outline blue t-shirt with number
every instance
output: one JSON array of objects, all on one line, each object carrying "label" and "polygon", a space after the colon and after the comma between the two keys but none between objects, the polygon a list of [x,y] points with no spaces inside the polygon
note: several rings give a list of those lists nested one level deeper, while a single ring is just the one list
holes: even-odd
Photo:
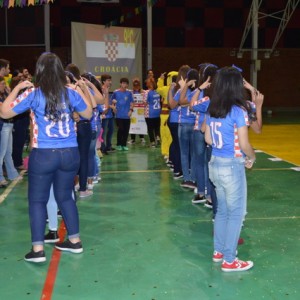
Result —
[{"label": "blue t-shirt with number", "polygon": [[[196,113],[190,110],[189,105],[189,104],[185,105],[181,105],[180,108],[181,106],[179,117],[179,122],[177,123],[182,123],[193,124],[195,123]],[[182,90],[178,90],[174,97],[174,101],[179,102],[181,91]],[[191,97],[191,93],[193,93],[189,88],[186,93],[186,97],[190,103]]]},{"label": "blue t-shirt with number", "polygon": [[77,147],[76,131],[75,130],[76,125],[72,118],[72,111],[73,109],[78,112],[84,111],[87,107],[87,105],[79,94],[79,93],[72,89],[68,88],[67,89],[69,100],[69,105],[65,105],[64,100],[62,119],[56,122],[49,120],[45,115],[46,100],[41,90],[33,88],[27,90],[16,98],[10,105],[13,111],[18,114],[26,111],[30,108],[31,112],[31,116],[33,127],[33,141],[32,148],[60,148]]},{"label": "blue t-shirt with number", "polygon": [[112,100],[116,100],[116,110],[117,110],[116,114],[116,118],[123,119],[130,119],[130,117],[128,115],[130,109],[130,105],[133,101],[133,95],[131,91],[129,90],[121,91],[123,90],[117,89],[119,90],[115,90],[112,96]]},{"label": "blue t-shirt with number", "polygon": [[210,131],[212,140],[212,155],[227,158],[240,157],[244,156],[240,148],[237,130],[244,126],[248,126],[249,124],[247,111],[242,108],[237,106],[233,106],[231,110],[227,115],[226,118],[212,118],[208,114],[206,124],[210,127]]},{"label": "blue t-shirt with number", "polygon": [[144,114],[145,118],[156,118],[160,117],[161,107],[160,99],[161,101],[161,99],[159,94],[154,90],[146,90],[144,93],[145,108],[145,112]]}]

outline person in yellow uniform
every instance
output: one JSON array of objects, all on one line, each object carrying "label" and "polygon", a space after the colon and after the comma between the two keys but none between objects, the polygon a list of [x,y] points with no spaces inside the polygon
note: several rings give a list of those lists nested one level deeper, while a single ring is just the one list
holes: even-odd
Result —
[{"label": "person in yellow uniform", "polygon": [[168,73],[167,78],[167,85],[164,85],[165,73],[162,73],[158,80],[157,85],[157,92],[162,98],[161,103],[162,101],[162,108],[160,116],[161,120],[160,130],[161,142],[161,152],[163,156],[167,161],[169,157],[169,148],[172,141],[172,139],[170,131],[167,125],[167,121],[169,116],[168,99],[167,101],[168,95],[168,93],[172,80],[173,77],[178,75],[178,72],[174,71],[172,71]]}]

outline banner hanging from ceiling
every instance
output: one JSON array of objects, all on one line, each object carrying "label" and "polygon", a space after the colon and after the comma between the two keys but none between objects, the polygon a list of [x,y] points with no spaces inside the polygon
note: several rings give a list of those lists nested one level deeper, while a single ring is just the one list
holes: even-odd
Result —
[{"label": "banner hanging from ceiling", "polygon": [[0,7],[12,8],[15,7],[22,7],[38,5],[47,4],[52,2],[53,4],[54,0],[0,0]]}]

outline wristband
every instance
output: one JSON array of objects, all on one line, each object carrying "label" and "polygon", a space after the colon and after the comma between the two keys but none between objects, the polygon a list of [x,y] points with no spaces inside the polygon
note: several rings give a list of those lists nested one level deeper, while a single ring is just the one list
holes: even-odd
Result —
[{"label": "wristband", "polygon": [[197,89],[201,92],[202,90],[202,88],[201,90],[199,86]]}]

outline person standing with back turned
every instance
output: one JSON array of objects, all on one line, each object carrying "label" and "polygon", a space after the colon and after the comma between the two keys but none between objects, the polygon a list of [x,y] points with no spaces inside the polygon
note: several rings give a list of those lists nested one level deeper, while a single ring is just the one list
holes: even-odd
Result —
[{"label": "person standing with back turned", "polygon": [[212,259],[215,262],[222,262],[221,270],[225,272],[240,271],[244,271],[253,267],[253,261],[241,261],[235,256],[245,211],[247,196],[247,186],[245,168],[251,168],[255,160],[255,154],[253,149],[248,140],[248,106],[245,100],[243,80],[242,76],[239,71],[232,67],[225,67],[218,72],[212,83],[212,95],[206,122],[205,139],[208,144],[212,145],[212,155],[209,165],[209,176],[216,188],[218,204],[214,225],[214,251]]},{"label": "person standing with back turned", "polygon": [[[72,112],[76,111],[85,118],[89,119],[92,115],[91,105],[78,85],[68,86],[64,70],[60,60],[55,54],[47,52],[42,54],[37,61],[35,75],[35,88],[30,81],[21,82],[12,91],[0,108],[0,117],[5,118],[10,118],[25,111],[30,109],[33,126],[32,150],[30,154],[28,174],[28,192],[30,225],[31,229],[32,250],[23,258],[27,261],[37,263],[46,261],[44,249],[44,234],[47,214],[46,207],[49,197],[51,185],[53,184],[54,195],[63,217],[68,233],[68,239],[63,242],[58,242],[55,247],[60,250],[80,254],[83,250],[79,234],[79,222],[77,206],[72,196],[74,185],[74,179],[79,167],[79,155],[74,122],[72,118]],[[27,87],[25,92],[18,96],[19,91]]]}]

